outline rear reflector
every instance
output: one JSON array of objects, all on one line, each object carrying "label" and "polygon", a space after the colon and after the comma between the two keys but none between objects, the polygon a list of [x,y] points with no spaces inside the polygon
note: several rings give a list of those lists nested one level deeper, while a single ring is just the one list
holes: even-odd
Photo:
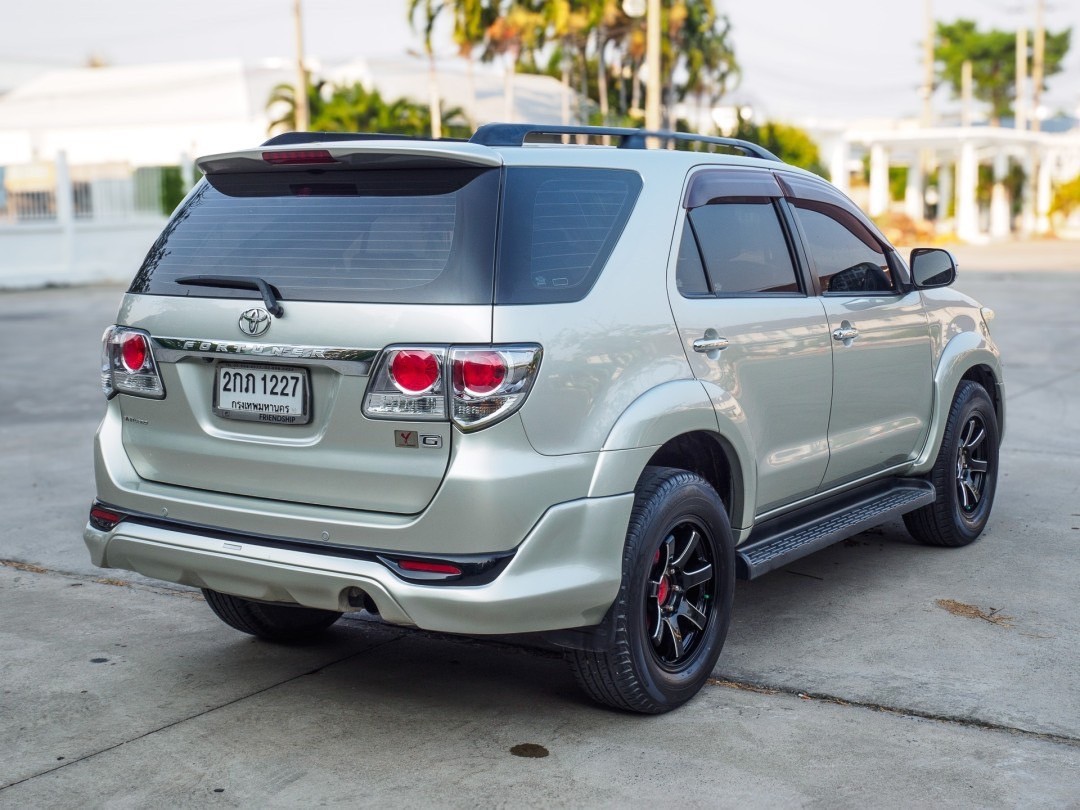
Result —
[{"label": "rear reflector", "polygon": [[401,569],[405,571],[450,575],[454,576],[462,574],[462,570],[456,566],[450,564],[412,560],[399,560],[398,564]]},{"label": "rear reflector", "polygon": [[100,531],[110,531],[125,517],[120,513],[112,511],[98,505],[93,505],[90,511],[89,521],[92,526]]},{"label": "rear reflector", "polygon": [[287,151],[263,152],[262,157],[265,162],[274,165],[294,165],[329,164],[339,162],[326,150],[289,150]]}]

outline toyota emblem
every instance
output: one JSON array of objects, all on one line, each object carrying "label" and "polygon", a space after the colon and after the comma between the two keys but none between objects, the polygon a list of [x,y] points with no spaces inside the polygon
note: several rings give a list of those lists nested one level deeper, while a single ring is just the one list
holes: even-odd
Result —
[{"label": "toyota emblem", "polygon": [[239,318],[238,325],[241,332],[251,337],[257,337],[266,333],[271,325],[271,316],[265,309],[259,308],[252,308],[243,312]]}]

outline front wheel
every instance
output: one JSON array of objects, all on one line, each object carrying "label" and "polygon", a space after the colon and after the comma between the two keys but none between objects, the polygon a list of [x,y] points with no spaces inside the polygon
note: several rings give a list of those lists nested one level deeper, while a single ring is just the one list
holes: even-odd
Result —
[{"label": "front wheel", "polygon": [[930,477],[937,491],[936,501],[903,516],[910,533],[919,541],[929,545],[959,547],[973,542],[982,532],[988,520],[995,494],[998,468],[1000,435],[996,412],[988,394],[982,386],[972,381],[963,381],[957,391],[949,413],[939,453]]},{"label": "front wheel", "polygon": [[684,470],[648,467],[638,485],[624,551],[622,585],[607,620],[613,623],[614,642],[607,652],[573,651],[568,656],[579,684],[594,700],[620,709],[655,714],[675,709],[695,695],[709,678],[725,640],[731,616],[734,588],[734,543],[727,515],[717,493],[704,478]]},{"label": "front wheel", "polygon": [[259,602],[203,588],[204,598],[214,613],[225,623],[235,629],[268,641],[283,642],[295,642],[307,640],[323,632],[339,619],[342,613],[298,606]]}]

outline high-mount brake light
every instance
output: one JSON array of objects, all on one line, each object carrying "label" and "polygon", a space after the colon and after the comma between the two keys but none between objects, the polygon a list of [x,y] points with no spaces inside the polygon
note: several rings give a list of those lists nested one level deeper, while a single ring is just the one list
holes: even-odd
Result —
[{"label": "high-mount brake light", "polygon": [[435,355],[425,350],[402,350],[395,353],[390,364],[390,376],[395,385],[403,394],[415,396],[429,392],[439,382],[441,371],[440,365]]},{"label": "high-mount brake light", "polygon": [[154,357],[149,335],[145,331],[112,325],[105,332],[102,339],[101,372],[102,390],[108,399],[119,393],[154,399],[165,398],[165,389]]},{"label": "high-mount brake light", "polygon": [[262,160],[272,165],[305,165],[338,163],[337,159],[332,156],[328,150],[322,149],[309,149],[307,150],[294,150],[262,152]]}]

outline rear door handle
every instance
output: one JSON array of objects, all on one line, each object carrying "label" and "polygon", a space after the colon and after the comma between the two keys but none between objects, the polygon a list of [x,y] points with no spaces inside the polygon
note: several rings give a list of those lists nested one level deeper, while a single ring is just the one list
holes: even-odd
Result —
[{"label": "rear door handle", "polygon": [[725,350],[729,345],[728,339],[721,337],[713,338],[701,338],[694,340],[692,346],[694,351],[700,353],[706,353]]},{"label": "rear door handle", "polygon": [[858,337],[859,333],[857,329],[849,324],[849,325],[839,327],[832,332],[832,336],[834,340],[844,342],[853,340]]}]

